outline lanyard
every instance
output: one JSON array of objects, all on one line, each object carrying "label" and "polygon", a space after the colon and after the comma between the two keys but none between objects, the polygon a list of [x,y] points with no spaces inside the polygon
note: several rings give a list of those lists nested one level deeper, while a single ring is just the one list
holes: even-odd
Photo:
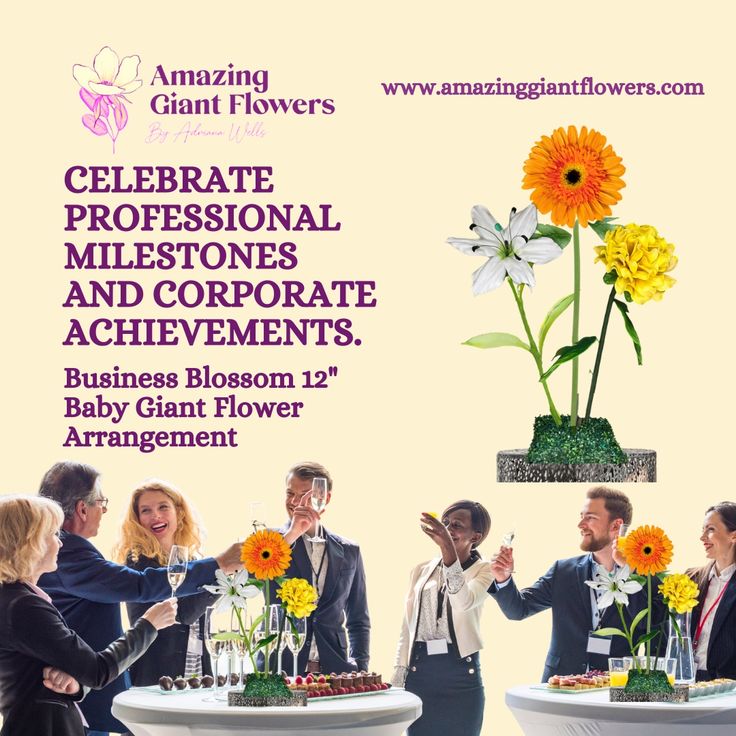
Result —
[{"label": "lanyard", "polygon": [[[696,630],[694,643],[694,647],[697,648],[705,623],[714,610],[718,605],[733,577],[733,574],[726,583],[721,591],[706,613],[702,616]],[[709,585],[710,587],[710,580]]]}]

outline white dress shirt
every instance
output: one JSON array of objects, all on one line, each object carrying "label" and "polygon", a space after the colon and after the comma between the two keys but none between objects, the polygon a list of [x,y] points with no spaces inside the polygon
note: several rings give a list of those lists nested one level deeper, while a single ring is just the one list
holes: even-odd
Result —
[{"label": "white dress shirt", "polygon": [[[709,582],[706,596],[701,608],[701,620],[711,608],[729,582],[736,569],[736,562],[725,568],[719,575],[714,564],[709,573]],[[697,670],[707,670],[707,654],[711,632],[720,601],[706,620],[702,628],[695,653],[695,662]]]}]

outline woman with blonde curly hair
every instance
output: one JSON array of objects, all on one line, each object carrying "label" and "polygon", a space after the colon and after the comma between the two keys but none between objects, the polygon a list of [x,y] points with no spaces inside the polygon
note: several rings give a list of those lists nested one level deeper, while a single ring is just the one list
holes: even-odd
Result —
[{"label": "woman with blonde curly hair", "polygon": [[[203,532],[196,514],[181,492],[170,484],[160,480],[148,480],[133,492],[123,523],[120,540],[116,547],[115,555],[118,561],[138,570],[166,565],[173,544],[188,548],[190,560],[200,557]],[[206,607],[214,602],[216,596],[204,592],[179,598],[178,607],[178,622],[164,632],[146,654],[129,669],[133,685],[142,686],[157,684],[161,675],[184,676],[211,674],[209,658],[203,655],[204,615]],[[144,603],[126,603],[130,621],[139,616]]]},{"label": "woman with blonde curly hair", "polygon": [[40,575],[56,570],[58,552],[62,545],[59,534],[64,515],[60,505],[42,496],[0,496],[0,712],[3,718],[2,736],[84,736],[85,730],[76,702],[85,694],[80,686],[101,688],[113,681],[139,657],[157,637],[157,631],[175,622],[176,601],[168,600],[148,608],[126,633],[101,651],[95,652],[67,626],[48,596],[37,585]]}]

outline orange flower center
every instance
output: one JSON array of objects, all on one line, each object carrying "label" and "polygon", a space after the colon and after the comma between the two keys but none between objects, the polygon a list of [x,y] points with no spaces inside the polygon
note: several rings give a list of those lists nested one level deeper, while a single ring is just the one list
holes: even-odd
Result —
[{"label": "orange flower center", "polygon": [[271,552],[268,550],[263,550],[261,553],[261,558],[265,560],[266,560],[271,556]]},{"label": "orange flower center", "polygon": [[578,165],[570,165],[563,169],[562,174],[563,185],[565,185],[569,188],[573,189],[582,185],[585,174],[583,167]]},{"label": "orange flower center", "polygon": [[652,547],[647,545],[643,547],[642,552],[643,554],[648,556],[652,554],[653,553],[653,549]]}]

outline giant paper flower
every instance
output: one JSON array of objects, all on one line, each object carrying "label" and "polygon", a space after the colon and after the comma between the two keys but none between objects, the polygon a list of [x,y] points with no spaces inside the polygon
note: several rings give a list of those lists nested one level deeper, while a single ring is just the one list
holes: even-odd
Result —
[{"label": "giant paper flower", "polygon": [[601,262],[605,265],[607,272],[615,274],[616,278],[614,285],[617,293],[627,293],[634,302],[642,304],[652,299],[660,302],[664,293],[677,281],[666,274],[677,265],[678,260],[674,253],[674,246],[659,235],[656,229],[649,225],[631,224],[616,227],[605,234],[605,245],[594,247],[597,255],[596,262]]},{"label": "giant paper flower", "polygon": [[631,573],[629,566],[625,566],[608,574],[605,570],[596,574],[593,581],[585,581],[587,585],[594,589],[602,592],[597,602],[598,608],[603,609],[611,605],[614,601],[627,606],[629,602],[628,595],[636,593],[643,589],[639,582],[628,579]]},{"label": "giant paper flower", "polygon": [[535,144],[524,166],[523,189],[532,189],[531,198],[541,213],[551,213],[552,222],[558,225],[573,226],[576,219],[584,226],[611,214],[611,206],[621,199],[619,190],[626,185],[621,178],[625,171],[622,160],[606,142],[606,137],[598,132],[583,126],[579,132],[575,126],[569,126],[566,132],[562,127],[555,130],[551,136],[544,136]]},{"label": "giant paper flower", "polygon": [[660,527],[645,525],[630,531],[624,539],[623,551],[627,564],[637,573],[641,575],[655,575],[665,571],[672,560],[673,552],[673,546],[671,541]]},{"label": "giant paper flower", "polygon": [[94,60],[92,68],[79,64],[73,66],[73,75],[80,86],[95,95],[107,96],[128,94],[136,90],[142,85],[142,81],[137,78],[140,57],[136,55],[124,57],[120,62],[117,54],[107,45],[99,51]]},{"label": "giant paper flower", "polygon": [[280,533],[268,530],[260,530],[250,535],[243,544],[241,551],[241,560],[248,571],[255,575],[258,580],[271,580],[277,577],[284,575],[289,566],[291,559],[291,549]]},{"label": "giant paper flower", "polygon": [[487,257],[488,261],[473,273],[473,291],[476,295],[499,288],[508,275],[515,284],[535,285],[535,279],[531,264],[544,264],[562,255],[562,249],[549,237],[531,238],[537,229],[537,208],[531,204],[519,212],[512,208],[508,227],[504,229],[484,206],[477,205],[472,208],[472,230],[478,235],[478,239],[450,238],[446,241],[465,254]]},{"label": "giant paper flower", "polygon": [[674,574],[666,577],[658,589],[669,609],[678,613],[683,614],[689,612],[697,605],[698,601],[699,589],[697,585],[691,578],[684,574]]},{"label": "giant paper flower", "polygon": [[216,604],[216,611],[225,611],[230,606],[237,608],[246,608],[246,599],[258,596],[260,590],[254,585],[248,585],[248,574],[246,570],[241,570],[231,576],[218,569],[215,573],[217,584],[201,586],[207,591],[220,596]]},{"label": "giant paper flower", "polygon": [[314,587],[305,580],[300,578],[292,578],[285,581],[277,591],[277,595],[283,602],[286,609],[287,613],[298,618],[302,618],[307,616],[316,609],[316,605],[317,593]]}]

